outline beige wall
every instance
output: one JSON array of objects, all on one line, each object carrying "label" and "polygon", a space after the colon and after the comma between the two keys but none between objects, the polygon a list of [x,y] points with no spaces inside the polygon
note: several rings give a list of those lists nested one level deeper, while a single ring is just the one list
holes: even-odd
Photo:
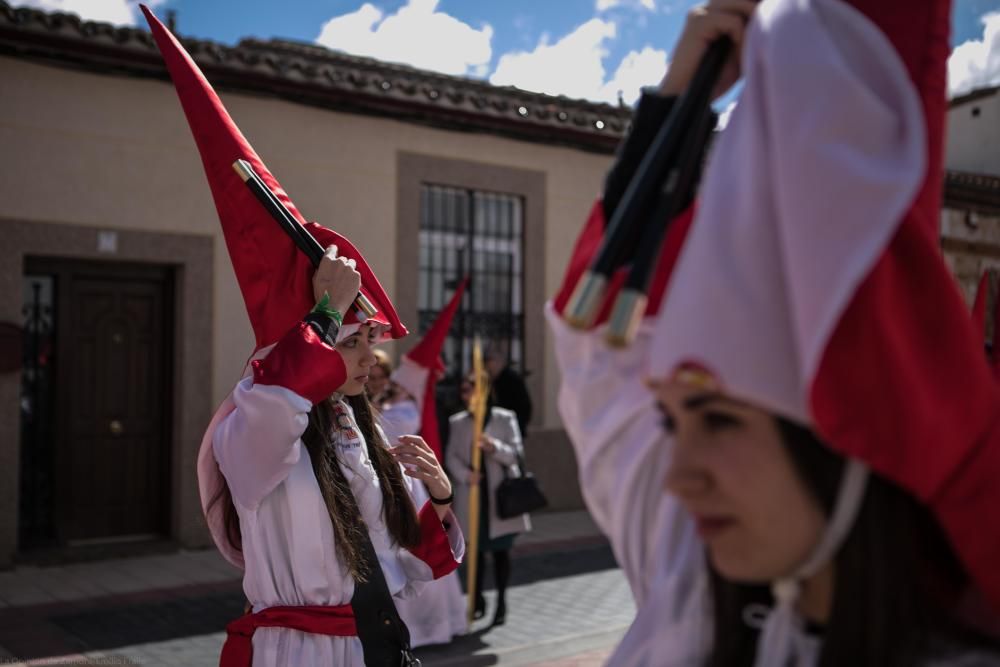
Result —
[{"label": "beige wall", "polygon": [[984,271],[988,269],[1000,271],[1000,217],[979,215],[973,217],[974,226],[967,223],[969,217],[964,210],[944,209],[942,213],[941,224],[942,245],[946,261],[957,280],[966,301],[971,308],[978,284]]},{"label": "beige wall", "polygon": [[[0,143],[4,148],[3,174],[0,180],[0,217],[17,220],[218,235],[216,216],[194,144],[173,89],[167,82],[88,73],[0,57]],[[611,157],[478,134],[451,132],[393,121],[332,112],[274,99],[233,94],[222,97],[239,125],[306,217],[337,227],[360,246],[389,290],[398,282],[395,270],[396,172],[397,152],[404,151],[547,172],[544,286],[526,286],[551,294],[557,287],[574,238],[596,194]],[[213,402],[220,401],[236,379],[253,344],[247,320],[220,236],[215,244],[214,339],[211,374]],[[547,339],[543,428],[559,427],[554,399],[558,378]]]},{"label": "beige wall", "polygon": [[[185,547],[205,546],[208,542],[201,515],[197,481],[194,473],[199,445],[213,406],[210,387],[203,379],[205,370],[211,363],[210,350],[200,342],[212,339],[211,300],[213,242],[210,236],[133,230],[119,230],[114,260],[170,266],[174,295],[172,349],[174,361],[170,383],[172,419],[168,429],[170,448],[169,486],[170,536]],[[111,256],[99,250],[98,237],[103,229],[96,227],[5,219],[0,215],[0,293],[6,296],[0,303],[0,322],[22,322],[21,297],[25,259],[31,255],[107,262]],[[19,419],[21,373],[0,373],[0,556],[0,568],[10,565],[18,549],[18,513],[20,476]],[[73,390],[89,391],[92,387],[82,386]]]},{"label": "beige wall", "polygon": [[[1000,175],[1000,90],[990,96],[973,100],[949,109],[947,120],[947,133],[946,166],[950,169],[972,172]],[[973,109],[978,109],[978,116],[973,115]]]}]

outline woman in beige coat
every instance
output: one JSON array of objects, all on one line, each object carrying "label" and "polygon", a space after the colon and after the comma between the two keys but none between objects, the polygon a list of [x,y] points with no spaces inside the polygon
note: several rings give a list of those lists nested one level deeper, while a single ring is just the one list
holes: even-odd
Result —
[{"label": "woman in beige coat", "polygon": [[[516,415],[512,411],[492,406],[492,400],[487,411],[482,437],[477,445],[483,451],[481,473],[472,473],[471,458],[473,442],[473,421],[468,411],[462,411],[450,417],[450,433],[446,450],[446,468],[452,479],[455,497],[453,507],[463,529],[468,530],[470,488],[475,484],[480,484],[480,515],[478,559],[480,566],[477,570],[475,618],[481,618],[485,613],[485,599],[482,594],[483,564],[486,551],[492,555],[497,593],[497,604],[492,625],[501,625],[505,622],[506,608],[505,594],[510,575],[510,551],[517,534],[531,530],[529,514],[503,519],[496,514],[496,490],[505,476],[517,476],[521,474],[518,462],[519,458],[523,461],[523,448]],[[467,403],[471,395],[473,387],[471,380],[466,378],[461,385],[462,400]]]}]

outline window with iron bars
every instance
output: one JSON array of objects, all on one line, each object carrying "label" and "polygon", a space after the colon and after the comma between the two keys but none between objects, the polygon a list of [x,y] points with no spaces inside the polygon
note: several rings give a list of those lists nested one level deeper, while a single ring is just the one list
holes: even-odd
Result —
[{"label": "window with iron bars", "polygon": [[426,331],[453,294],[463,276],[470,276],[470,284],[442,351],[447,369],[446,384],[451,385],[471,369],[473,340],[478,334],[483,344],[506,356],[510,365],[519,372],[524,372],[523,299],[523,201],[520,196],[458,188],[425,183],[421,188],[420,207],[418,312],[420,333]]}]

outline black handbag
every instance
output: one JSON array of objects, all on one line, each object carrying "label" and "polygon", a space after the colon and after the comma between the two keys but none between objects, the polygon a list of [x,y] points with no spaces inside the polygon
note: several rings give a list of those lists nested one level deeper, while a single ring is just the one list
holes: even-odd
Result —
[{"label": "black handbag", "polygon": [[497,515],[502,519],[507,519],[542,509],[549,504],[536,479],[531,473],[527,472],[523,458],[519,452],[517,456],[521,476],[510,476],[507,466],[503,466],[504,478],[499,484],[495,494]]}]

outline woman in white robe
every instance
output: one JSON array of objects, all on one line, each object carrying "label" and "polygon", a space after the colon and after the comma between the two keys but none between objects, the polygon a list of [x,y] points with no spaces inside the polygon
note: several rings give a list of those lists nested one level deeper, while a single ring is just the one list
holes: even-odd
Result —
[{"label": "woman in white robe", "polygon": [[[360,567],[359,548],[351,530],[367,530],[390,594],[396,598],[413,597],[425,583],[455,570],[465,549],[458,522],[450,510],[451,486],[432,452],[420,438],[405,437],[390,450],[375,424],[363,393],[368,369],[374,361],[372,346],[380,340],[380,325],[345,326],[336,333],[330,317],[309,317],[271,348],[260,351],[209,428],[212,454],[225,481],[215,502],[232,504],[237,522],[227,523],[230,546],[241,555],[245,567],[244,588],[253,612],[231,624],[221,663],[226,667],[251,663],[257,667],[331,665],[362,667],[367,659],[353,626],[351,604]],[[351,260],[336,259],[334,250],[324,258],[313,280],[316,295],[328,293],[337,310],[347,310],[357,293],[360,279]],[[406,488],[409,479],[426,484],[438,502],[427,502],[415,513]],[[347,616],[349,628],[330,622],[325,629],[301,630],[324,623],[323,614]]]},{"label": "woman in white robe", "polygon": [[[414,597],[397,600],[396,605],[400,615],[409,628],[411,645],[415,647],[448,643],[456,636],[463,634],[468,630],[465,615],[465,601],[456,571],[425,585],[422,591]],[[390,445],[404,436],[421,433],[421,409],[414,397],[401,386],[391,380],[393,367],[387,355],[382,353],[376,366],[383,372],[387,386],[375,388],[381,400],[376,405],[380,412],[380,423]],[[415,483],[410,488],[415,505],[419,507],[428,501],[429,495],[423,484]]]},{"label": "woman in white robe", "polygon": [[[878,460],[906,414],[851,424],[864,439],[866,460],[847,456],[821,441],[816,426],[828,415],[813,409],[807,393],[823,380],[817,369],[834,324],[880,254],[872,236],[900,226],[920,187],[940,190],[939,172],[928,168],[924,147],[937,144],[927,126],[937,102],[921,109],[922,86],[943,94],[939,78],[910,80],[913,71],[940,72],[938,18],[947,15],[947,2],[923,3],[920,21],[892,23],[903,9],[856,1],[867,13],[835,0],[718,0],[693,10],[660,92],[667,98],[683,90],[707,44],[725,33],[740,47],[747,76],[739,107],[712,151],[698,209],[661,303],[653,298],[632,346],[612,349],[603,340],[604,327],[584,332],[568,326],[561,315],[576,282],[572,269],[548,315],[562,377],[559,407],[579,461],[581,484],[589,509],[610,540],[637,600],[638,617],[607,664],[617,667],[878,665],[1000,665],[1000,644],[969,619],[968,595],[998,594],[988,555],[997,551],[997,529],[980,520],[981,534],[954,534],[976,502],[987,512],[982,469],[998,472],[996,450],[986,445],[947,462],[912,444],[909,459]],[[646,94],[585,234],[603,229],[672,101]],[[982,395],[952,387],[983,440],[996,437],[997,389],[981,382]],[[880,383],[863,367],[834,395],[841,405],[863,408],[851,394]],[[935,496],[918,495],[919,482],[933,478],[934,466],[958,461],[941,475],[951,483]],[[936,454],[969,446],[969,441],[944,437]],[[892,323],[867,312],[870,338]],[[911,273],[939,270],[933,257]],[[926,385],[909,387],[916,399],[932,393]],[[910,50],[906,68],[896,51],[896,43]],[[982,380],[981,368],[969,366],[969,382]],[[903,294],[900,299],[938,298],[938,294]],[[961,518],[944,503],[965,503]],[[938,427],[928,415],[916,415],[926,427]],[[732,67],[720,90],[732,82],[739,67]],[[964,322],[936,322],[940,332]],[[905,290],[906,279],[882,289]],[[880,29],[894,25],[893,42]]]}]

